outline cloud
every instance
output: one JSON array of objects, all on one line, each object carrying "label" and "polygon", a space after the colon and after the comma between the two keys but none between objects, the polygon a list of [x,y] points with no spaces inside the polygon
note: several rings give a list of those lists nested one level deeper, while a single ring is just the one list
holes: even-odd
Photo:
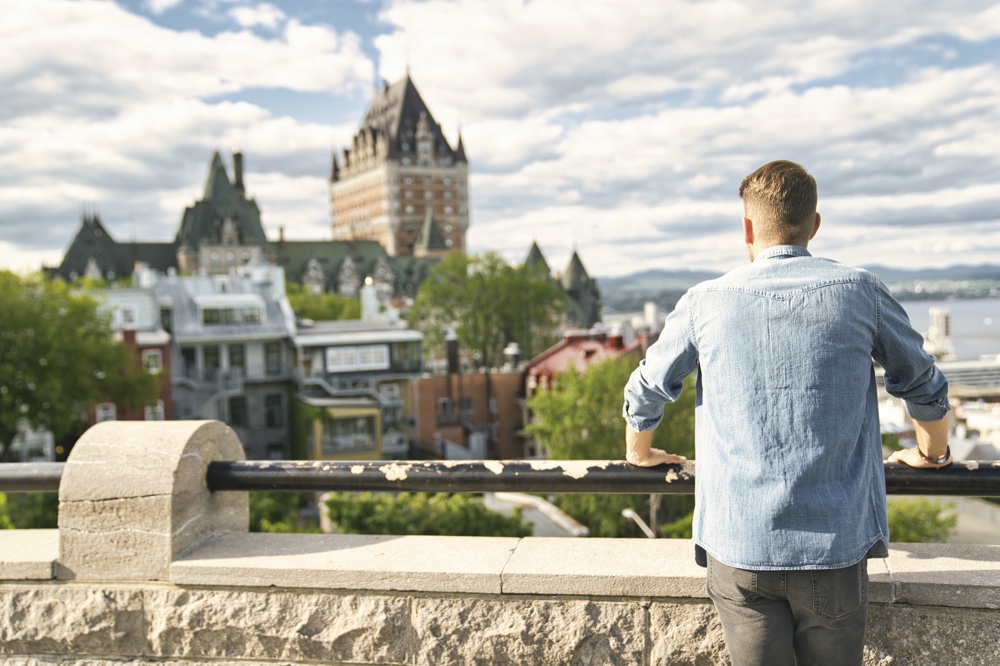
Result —
[{"label": "cloud", "polygon": [[279,8],[267,2],[253,7],[237,7],[229,10],[229,14],[241,27],[250,28],[261,26],[273,30],[278,28],[288,16]]},{"label": "cloud", "polygon": [[158,15],[181,4],[184,0],[147,0],[146,4],[151,12]]},{"label": "cloud", "polygon": [[98,118],[115,114],[128,104],[228,94],[255,87],[277,87],[299,91],[351,92],[366,89],[374,67],[362,50],[359,37],[351,32],[341,35],[326,26],[305,26],[290,20],[280,36],[267,40],[250,32],[223,32],[211,37],[192,31],[176,31],[160,27],[111,3],[46,0],[36,3],[17,3],[5,12],[5,51],[12,55],[0,60],[0,82],[14,103],[0,111],[5,120],[37,113]]}]

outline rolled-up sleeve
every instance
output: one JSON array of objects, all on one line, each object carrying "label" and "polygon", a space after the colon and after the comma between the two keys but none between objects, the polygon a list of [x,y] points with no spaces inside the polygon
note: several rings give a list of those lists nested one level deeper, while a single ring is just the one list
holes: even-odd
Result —
[{"label": "rolled-up sleeve", "polygon": [[935,364],[935,358],[923,350],[923,338],[913,329],[903,307],[885,290],[884,286],[879,285],[878,300],[879,327],[873,357],[885,370],[885,386],[888,393],[905,401],[907,411],[912,418],[919,421],[937,421],[944,417],[951,408],[948,398],[948,381]]},{"label": "rolled-up sleeve", "polygon": [[646,356],[632,374],[624,390],[623,417],[631,428],[639,432],[655,428],[663,418],[663,408],[666,403],[675,401],[682,391],[685,379],[695,369],[698,359],[690,311],[691,303],[690,294],[686,294],[667,317],[657,342],[648,348]]}]

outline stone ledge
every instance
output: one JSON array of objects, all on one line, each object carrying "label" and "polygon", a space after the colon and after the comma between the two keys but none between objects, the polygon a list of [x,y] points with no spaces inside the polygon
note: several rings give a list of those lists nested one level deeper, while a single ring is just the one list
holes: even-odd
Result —
[{"label": "stone ledge", "polygon": [[345,535],[316,535],[244,533],[225,535],[195,550],[171,566],[170,582],[180,585],[343,589],[381,591],[415,591],[500,594],[502,570],[519,542],[517,538]]},{"label": "stone ledge", "polygon": [[[691,540],[660,540],[532,538],[260,534],[230,534],[199,548],[171,566],[172,584],[244,587],[268,586],[383,591],[443,592],[596,597],[706,598],[703,569],[695,565]],[[869,561],[871,602],[970,608],[1000,608],[1000,546],[902,544],[891,549],[889,558]]]},{"label": "stone ledge", "polygon": [[0,530],[0,580],[45,580],[55,578],[55,566],[59,550],[59,532],[55,529],[46,529],[42,530]]}]

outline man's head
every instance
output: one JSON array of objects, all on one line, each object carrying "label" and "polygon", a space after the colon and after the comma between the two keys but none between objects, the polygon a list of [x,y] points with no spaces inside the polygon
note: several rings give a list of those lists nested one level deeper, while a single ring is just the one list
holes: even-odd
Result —
[{"label": "man's head", "polygon": [[751,257],[757,251],[774,245],[785,244],[805,246],[818,229],[820,218],[816,210],[817,202],[817,185],[815,179],[800,165],[791,161],[779,160],[768,163],[754,171],[742,181],[739,192],[744,204],[744,224],[747,235],[747,244],[751,246]]}]

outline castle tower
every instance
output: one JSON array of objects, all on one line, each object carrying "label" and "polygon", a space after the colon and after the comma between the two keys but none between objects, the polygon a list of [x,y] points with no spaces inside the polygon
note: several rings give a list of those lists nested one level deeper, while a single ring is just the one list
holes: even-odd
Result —
[{"label": "castle tower", "polygon": [[350,147],[343,150],[341,163],[334,155],[330,177],[331,214],[334,240],[373,240],[379,242],[390,256],[411,256],[428,252],[425,220],[431,219],[446,249],[465,251],[467,230],[469,225],[468,165],[461,137],[453,150],[408,75],[403,79],[378,90]]}]

